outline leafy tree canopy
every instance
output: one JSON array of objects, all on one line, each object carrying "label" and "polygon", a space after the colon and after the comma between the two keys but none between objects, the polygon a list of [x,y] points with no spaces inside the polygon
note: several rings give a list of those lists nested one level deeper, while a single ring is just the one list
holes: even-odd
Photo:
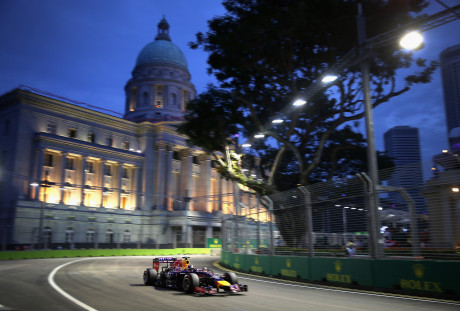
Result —
[{"label": "leafy tree canopy", "polygon": [[[196,41],[191,43],[191,48],[202,48],[209,53],[208,70],[218,79],[218,87],[212,87],[188,105],[186,122],[179,130],[188,135],[193,144],[200,146],[220,160],[221,170],[226,177],[239,181],[264,194],[286,186],[286,180],[296,175],[295,182],[305,185],[314,181],[329,179],[333,176],[350,174],[350,169],[361,167],[365,162],[362,153],[365,147],[362,138],[346,125],[363,118],[363,99],[359,66],[351,66],[341,73],[340,78],[324,90],[307,99],[308,103],[302,107],[290,108],[293,101],[305,94],[305,90],[352,49],[358,47],[356,20],[358,1],[337,0],[227,0],[222,3],[228,12],[224,15],[215,17],[208,22],[209,30],[205,33],[198,33]],[[437,64],[414,59],[409,52],[398,50],[396,43],[374,49],[370,62],[372,104],[376,107],[392,98],[408,91],[413,84],[430,82],[430,77]],[[427,4],[424,0],[366,0],[361,3],[366,22],[367,38],[404,26],[415,18]],[[262,131],[271,141],[253,143],[254,156],[259,158],[260,176],[266,171],[266,179],[262,181],[243,174],[242,167],[244,160],[228,147],[233,143],[230,139],[237,131],[248,137]],[[418,65],[419,73],[408,76],[402,83],[396,80],[396,71]],[[284,119],[283,123],[273,126],[270,122],[274,116]]]}]

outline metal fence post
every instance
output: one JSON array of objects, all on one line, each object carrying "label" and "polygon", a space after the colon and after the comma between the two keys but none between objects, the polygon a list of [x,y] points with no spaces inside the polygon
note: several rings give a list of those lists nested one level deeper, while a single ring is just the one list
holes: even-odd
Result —
[{"label": "metal fence post", "polygon": [[310,257],[314,257],[314,250],[313,233],[312,212],[311,194],[310,193],[304,186],[302,186],[298,188],[304,193],[305,197],[305,217],[306,235],[308,243],[308,256]]},{"label": "metal fence post", "polygon": [[378,212],[377,214],[378,202],[378,198],[377,187],[374,187],[372,181],[365,172],[356,175],[362,182],[364,186],[366,195],[367,219],[368,227],[369,243],[369,253],[370,257],[374,259],[378,259],[382,257],[378,239],[379,229]]},{"label": "metal fence post", "polygon": [[270,235],[270,255],[275,255],[274,235],[273,228],[273,201],[267,196],[262,197],[262,199],[264,199],[268,202],[270,217],[269,227]]},{"label": "metal fence post", "polygon": [[412,246],[412,253],[414,257],[420,257],[420,242],[418,230],[418,224],[415,211],[415,203],[413,199],[409,194],[403,187],[383,186],[379,186],[378,189],[380,190],[392,192],[399,192],[402,197],[407,203],[408,205],[410,221]]}]

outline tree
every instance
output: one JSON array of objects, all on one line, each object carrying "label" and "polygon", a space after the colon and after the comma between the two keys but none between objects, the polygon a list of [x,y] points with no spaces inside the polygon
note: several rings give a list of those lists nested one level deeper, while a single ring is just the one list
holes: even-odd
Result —
[{"label": "tree", "polygon": [[[188,135],[192,143],[202,147],[219,160],[222,175],[242,183],[262,194],[274,192],[279,186],[276,181],[282,181],[296,173],[298,183],[306,185],[314,181],[329,179],[337,173],[348,174],[340,164],[347,159],[365,163],[358,151],[365,147],[352,130],[344,126],[364,117],[360,80],[360,72],[357,66],[348,67],[330,87],[308,99],[308,104],[297,109],[287,108],[343,56],[356,47],[357,41],[356,23],[357,1],[335,0],[227,0],[222,3],[228,12],[224,15],[215,17],[208,22],[209,30],[204,34],[198,32],[196,42],[191,43],[191,48],[202,48],[209,53],[209,72],[215,75],[219,85],[202,94],[188,106],[187,122],[179,128],[181,132]],[[414,83],[427,83],[437,64],[413,59],[410,53],[398,50],[393,44],[374,50],[370,63],[373,108],[408,91]],[[398,27],[414,20],[413,13],[419,13],[426,5],[426,1],[420,0],[403,1],[399,0],[368,0],[363,3],[368,38]],[[261,158],[261,164],[270,171],[265,183],[244,175],[241,166],[242,160],[236,151],[229,147],[233,142],[228,137],[238,131],[249,137],[258,132],[264,133],[272,141],[256,143],[253,156]],[[408,68],[414,65],[420,67],[420,72],[406,77],[402,85],[398,85],[396,75],[398,69]],[[275,115],[283,118],[286,122],[273,126],[269,122]]]}]

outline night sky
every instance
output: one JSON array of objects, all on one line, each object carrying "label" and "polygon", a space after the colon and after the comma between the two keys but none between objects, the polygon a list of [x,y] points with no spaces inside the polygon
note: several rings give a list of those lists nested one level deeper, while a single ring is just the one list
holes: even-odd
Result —
[{"label": "night sky", "polygon": [[[77,0],[0,0],[0,95],[22,85],[37,88],[69,99],[112,110],[123,114],[125,101],[124,86],[130,77],[138,54],[145,45],[154,40],[157,33],[157,25],[164,14],[169,23],[171,40],[180,47],[186,56],[192,78],[198,93],[205,91],[207,84],[215,80],[207,74],[207,54],[200,50],[191,50],[187,44],[195,39],[195,34],[200,31],[207,32],[207,20],[217,15],[222,15],[225,11],[219,0]],[[431,164],[431,157],[447,147],[447,136],[440,71],[436,70],[432,83],[415,87],[409,92],[374,110],[376,149],[383,150],[383,133],[393,126],[406,125],[420,128],[423,161]],[[433,60],[439,59],[439,54],[446,48],[460,43],[460,21],[457,20],[424,33],[425,47],[414,55]],[[428,12],[433,13],[444,9],[433,0]],[[444,0],[450,6],[460,4],[458,0]]]}]

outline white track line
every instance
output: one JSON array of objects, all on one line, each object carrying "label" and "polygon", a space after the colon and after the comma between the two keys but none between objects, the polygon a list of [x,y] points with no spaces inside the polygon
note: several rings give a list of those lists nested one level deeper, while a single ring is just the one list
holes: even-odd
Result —
[{"label": "white track line", "polygon": [[59,293],[66,298],[84,309],[88,311],[98,311],[98,310],[91,307],[82,302],[69,294],[63,290],[55,283],[54,278],[55,274],[62,268],[68,265],[81,261],[90,259],[94,259],[92,258],[85,258],[87,259],[82,259],[73,261],[59,266],[57,267],[49,274],[48,279],[49,284]]}]

